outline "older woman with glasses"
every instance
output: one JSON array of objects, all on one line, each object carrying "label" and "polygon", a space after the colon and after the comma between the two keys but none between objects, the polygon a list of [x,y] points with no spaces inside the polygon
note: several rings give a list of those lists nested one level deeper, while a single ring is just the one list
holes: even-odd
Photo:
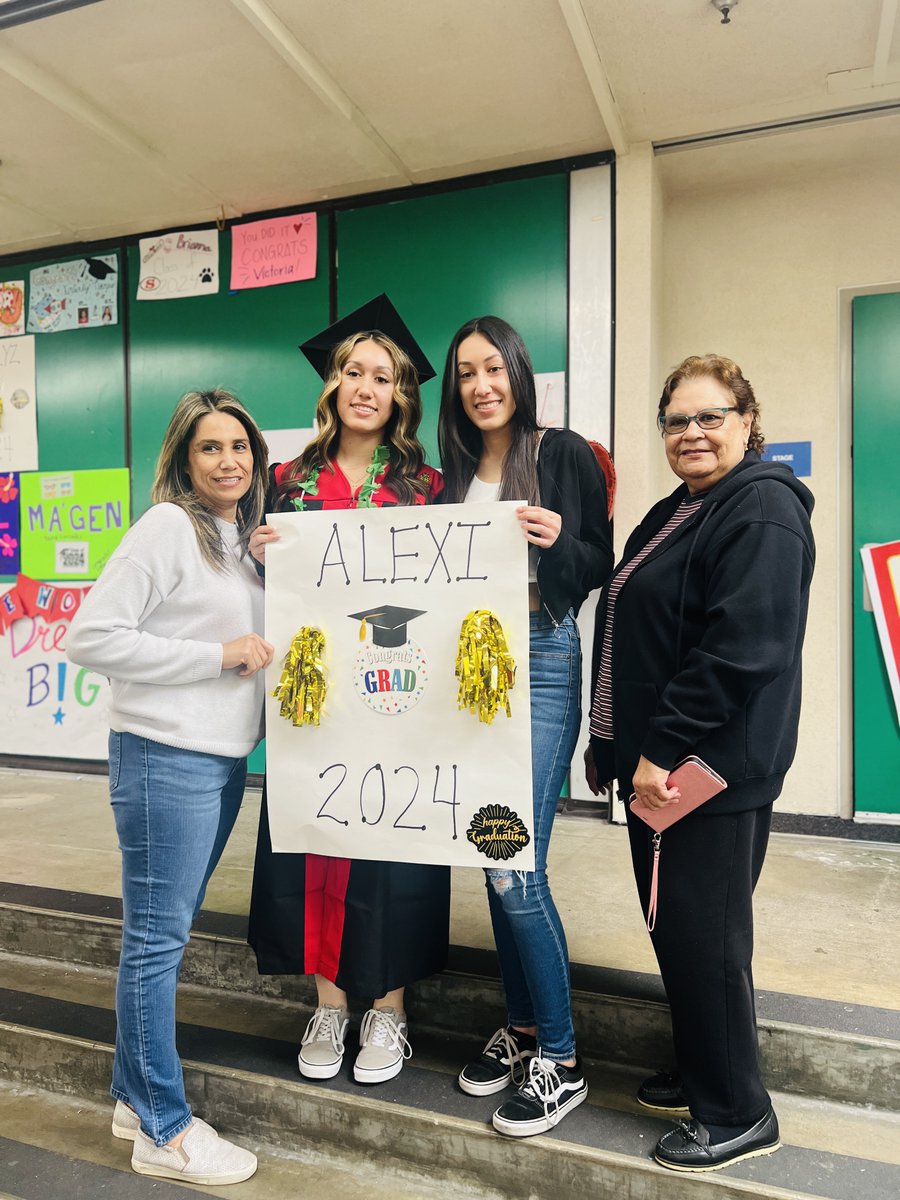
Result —
[{"label": "older woman with glasses", "polygon": [[630,537],[597,613],[594,654],[595,683],[586,766],[593,791],[617,778],[621,798],[635,801],[650,816],[680,802],[680,791],[668,778],[680,760],[694,755],[725,780],[727,788],[666,829],[654,884],[654,831],[626,805],[634,873],[644,911],[657,910],[651,936],[670,1005],[676,1069],[643,1082],[638,1101],[659,1112],[691,1114],[657,1142],[655,1160],[676,1171],[707,1171],[779,1148],[778,1123],[760,1076],[752,974],[752,894],[763,864],[773,809],[795,752],[799,716],[801,652],[815,552],[809,519],[814,499],[786,466],[761,461],[763,442],[755,393],[735,362],[718,356],[688,357],[669,376],[661,393],[658,421],[669,464],[682,483],[671,495],[654,506]]}]

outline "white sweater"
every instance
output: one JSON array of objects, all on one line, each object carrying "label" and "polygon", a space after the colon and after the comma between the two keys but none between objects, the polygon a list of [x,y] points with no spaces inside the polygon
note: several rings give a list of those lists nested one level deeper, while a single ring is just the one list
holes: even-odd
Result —
[{"label": "white sweater", "polygon": [[225,572],[215,571],[202,557],[191,520],[179,506],[164,502],[151,508],[127,533],[74,617],[67,639],[67,656],[75,663],[108,676],[111,682],[110,724],[113,731],[131,733],[173,747],[237,758],[250,754],[262,736],[264,675],[261,671],[248,678],[240,676],[238,668],[222,671],[223,643],[263,629],[264,591],[249,555],[241,559],[236,526],[217,519],[228,559]]}]

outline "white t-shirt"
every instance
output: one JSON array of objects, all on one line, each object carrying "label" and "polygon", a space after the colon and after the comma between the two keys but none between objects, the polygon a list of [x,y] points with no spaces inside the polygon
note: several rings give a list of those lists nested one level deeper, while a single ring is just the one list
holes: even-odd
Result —
[{"label": "white t-shirt", "polygon": [[[477,475],[473,475],[465,497],[465,503],[493,502],[498,500],[501,485],[499,481],[495,483],[489,483],[480,479]],[[539,548],[529,543],[528,548],[528,583],[537,583],[537,568],[539,557]]]}]

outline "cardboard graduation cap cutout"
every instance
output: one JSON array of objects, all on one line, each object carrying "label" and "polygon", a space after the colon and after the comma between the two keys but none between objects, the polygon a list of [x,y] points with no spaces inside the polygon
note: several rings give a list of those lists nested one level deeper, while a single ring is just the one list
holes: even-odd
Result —
[{"label": "cardboard graduation cap cutout", "polygon": [[407,623],[419,616],[424,614],[426,610],[418,610],[388,604],[349,615],[350,619],[361,621],[360,640],[364,640],[367,621],[372,627],[373,645],[384,648],[399,647],[408,641]]},{"label": "cardboard graduation cap cutout", "polygon": [[323,380],[327,377],[329,361],[334,347],[346,338],[359,333],[380,333],[388,337],[404,350],[411,360],[416,370],[420,385],[435,377],[436,372],[386,294],[383,293],[303,343],[299,348]]}]

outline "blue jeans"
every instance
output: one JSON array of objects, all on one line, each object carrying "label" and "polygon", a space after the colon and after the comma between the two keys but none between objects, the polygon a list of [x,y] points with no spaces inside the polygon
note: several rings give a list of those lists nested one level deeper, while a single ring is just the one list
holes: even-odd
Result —
[{"label": "blue jeans", "polygon": [[537,1026],[537,1040],[544,1058],[562,1062],[575,1055],[575,1038],[572,1020],[568,951],[563,927],[551,894],[546,870],[549,842],[559,796],[577,740],[581,717],[580,700],[581,650],[578,630],[571,613],[556,627],[544,613],[530,613],[530,679],[535,872],[524,872],[507,869],[487,869],[485,875],[491,918],[510,1024],[521,1027]]},{"label": "blue jeans", "polygon": [[190,1124],[192,1115],[185,1097],[182,1070],[175,1043],[175,993],[182,960],[194,916],[200,909],[207,885],[234,824],[242,801],[247,761],[174,748],[132,734],[111,732],[109,740],[110,793],[122,857],[123,936],[116,993],[117,1033],[111,1093],[138,1113],[143,1131],[161,1146]]}]

